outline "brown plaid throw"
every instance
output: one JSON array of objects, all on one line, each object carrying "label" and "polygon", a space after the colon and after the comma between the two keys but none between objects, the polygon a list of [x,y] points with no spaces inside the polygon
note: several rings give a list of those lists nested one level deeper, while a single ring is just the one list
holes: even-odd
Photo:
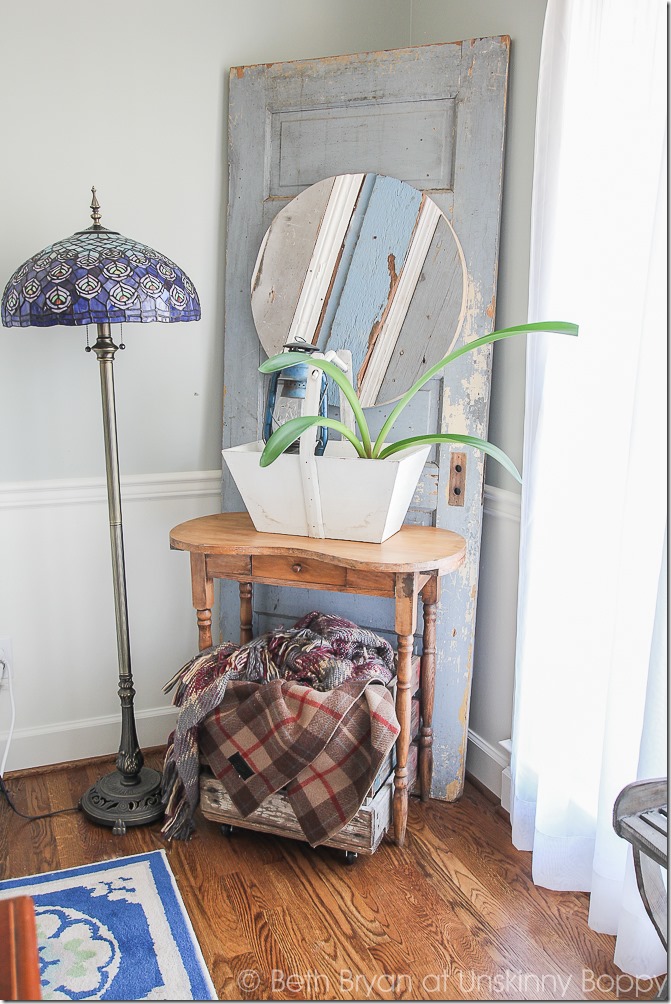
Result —
[{"label": "brown plaid throw", "polygon": [[374,680],[386,685],[393,677],[393,650],[385,639],[343,618],[314,611],[302,618],[291,628],[280,628],[262,635],[239,647],[229,642],[200,653],[179,670],[164,688],[165,692],[175,689],[173,703],[180,709],[175,729],[168,739],[162,781],[162,797],[167,809],[162,833],[169,839],[187,839],[193,829],[192,815],[199,798],[199,734],[202,723],[221,703],[230,684],[237,681],[266,685],[272,681],[283,680],[323,693],[337,689],[341,684]]},{"label": "brown plaid throw", "polygon": [[355,815],[399,732],[393,698],[385,686],[371,680],[350,680],[325,693],[288,680],[275,680],[261,684],[243,681],[230,681],[221,704],[202,722],[199,738],[201,750],[243,818],[257,810],[267,796],[284,788],[307,841],[314,847],[336,833]]}]

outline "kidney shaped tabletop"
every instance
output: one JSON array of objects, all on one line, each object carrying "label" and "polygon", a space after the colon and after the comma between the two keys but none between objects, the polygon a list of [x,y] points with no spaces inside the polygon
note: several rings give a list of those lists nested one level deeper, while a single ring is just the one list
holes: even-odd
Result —
[{"label": "kidney shaped tabletop", "polygon": [[256,531],[247,512],[214,514],[193,519],[178,525],[170,532],[170,547],[175,549],[204,554],[283,555],[316,559],[347,567],[390,572],[423,572],[436,571],[442,575],[456,570],[465,560],[466,544],[462,536],[449,530],[415,525],[405,525],[395,534],[382,543],[375,543],[317,538]]}]

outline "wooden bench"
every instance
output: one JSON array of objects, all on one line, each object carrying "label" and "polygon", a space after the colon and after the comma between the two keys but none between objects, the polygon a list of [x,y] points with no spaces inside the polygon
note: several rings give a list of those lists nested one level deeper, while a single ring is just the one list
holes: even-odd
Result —
[{"label": "wooden bench", "polygon": [[[667,821],[668,779],[661,778],[634,782],[626,786],[616,798],[613,813],[613,825],[617,834],[632,845],[635,870],[639,892],[646,910],[666,950],[667,946],[667,894],[660,868],[667,868],[667,852],[668,830]],[[658,999],[666,999],[666,979]]]}]

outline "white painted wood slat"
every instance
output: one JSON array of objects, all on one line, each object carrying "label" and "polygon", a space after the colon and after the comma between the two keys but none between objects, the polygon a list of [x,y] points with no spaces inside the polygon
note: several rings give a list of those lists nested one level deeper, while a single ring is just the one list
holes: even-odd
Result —
[{"label": "white painted wood slat", "polygon": [[287,341],[304,341],[310,344],[316,344],[321,314],[329,292],[345,235],[363,182],[364,174],[341,175],[335,178],[296,309],[289,331]]}]

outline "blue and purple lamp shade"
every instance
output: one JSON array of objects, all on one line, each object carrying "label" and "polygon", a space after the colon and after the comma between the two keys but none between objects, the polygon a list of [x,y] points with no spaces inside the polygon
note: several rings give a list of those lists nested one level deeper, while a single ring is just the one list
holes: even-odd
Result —
[{"label": "blue and purple lamp shade", "polygon": [[20,266],[8,281],[2,297],[1,315],[4,326],[22,326],[83,325],[99,323],[168,322],[200,320],[201,313],[198,295],[189,277],[170,259],[149,247],[100,225],[99,205],[93,188],[92,211],[93,225],[43,249]]}]

